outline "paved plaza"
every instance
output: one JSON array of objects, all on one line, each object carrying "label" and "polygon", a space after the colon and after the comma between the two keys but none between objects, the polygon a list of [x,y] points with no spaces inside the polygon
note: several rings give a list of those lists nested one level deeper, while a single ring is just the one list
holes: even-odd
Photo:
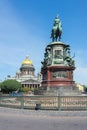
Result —
[{"label": "paved plaza", "polygon": [[6,108],[2,108],[1,106],[0,111],[0,130],[87,130],[87,111],[81,111],[81,112],[79,111],[75,112],[77,111],[71,112],[72,111],[67,112],[63,111],[60,112],[56,111],[43,111],[37,110],[39,111],[31,110],[25,110]]}]

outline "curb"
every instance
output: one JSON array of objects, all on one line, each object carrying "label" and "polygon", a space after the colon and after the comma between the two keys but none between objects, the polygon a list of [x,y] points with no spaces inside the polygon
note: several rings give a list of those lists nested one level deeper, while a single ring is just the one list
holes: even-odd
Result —
[{"label": "curb", "polygon": [[83,116],[87,117],[87,111],[52,111],[46,110],[48,111],[44,110],[30,110],[18,109],[10,108],[0,107],[0,113],[7,114],[11,113],[9,114],[13,114],[17,115],[15,114],[20,115],[25,115],[29,116],[27,115],[32,116],[44,116],[59,117],[59,116],[63,117],[63,116],[67,117],[71,116],[69,117],[75,116],[73,117],[79,116]]}]

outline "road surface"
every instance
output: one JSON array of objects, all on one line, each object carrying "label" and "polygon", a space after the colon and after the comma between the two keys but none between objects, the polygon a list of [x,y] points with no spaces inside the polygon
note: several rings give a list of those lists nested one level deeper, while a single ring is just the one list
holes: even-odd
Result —
[{"label": "road surface", "polygon": [[[24,112],[27,110],[20,112],[22,110],[16,110],[12,111],[9,109],[3,108],[3,111],[1,108],[0,113],[0,130],[87,130],[87,116],[81,116],[79,115],[75,116],[67,115],[57,116],[53,114],[47,114],[46,116],[46,112],[44,115],[44,111],[42,115],[41,113],[40,115],[41,111],[32,111],[32,113],[27,111],[28,112]],[[16,112],[17,111],[19,112]]]}]

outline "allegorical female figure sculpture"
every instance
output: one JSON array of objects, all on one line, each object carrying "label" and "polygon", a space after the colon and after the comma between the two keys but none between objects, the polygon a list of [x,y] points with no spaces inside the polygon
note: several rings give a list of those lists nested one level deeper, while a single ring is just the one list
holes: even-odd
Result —
[{"label": "allegorical female figure sculpture", "polygon": [[60,20],[57,15],[54,21],[54,23],[51,34],[52,41],[57,41],[57,38],[60,42],[62,31],[62,25]]}]

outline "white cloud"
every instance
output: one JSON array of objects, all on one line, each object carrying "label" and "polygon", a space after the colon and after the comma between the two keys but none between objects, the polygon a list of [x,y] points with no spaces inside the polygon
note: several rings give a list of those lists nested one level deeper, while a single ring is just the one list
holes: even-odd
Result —
[{"label": "white cloud", "polygon": [[76,69],[74,73],[74,77],[75,81],[82,84],[87,85],[87,65],[86,52],[86,51],[81,49],[79,50],[75,50],[76,53],[75,62]]},{"label": "white cloud", "polygon": [[[27,24],[25,27],[25,22],[24,24],[16,14],[15,9],[14,11],[10,5],[9,6],[8,0],[6,2],[3,0],[1,1],[0,2],[0,78],[1,80],[4,76],[5,78],[7,74],[14,74],[14,76],[16,72],[19,68],[23,59],[24,59],[26,54],[28,54],[30,59],[32,60],[34,65],[37,72],[40,70],[41,65],[40,61],[41,62],[44,55],[45,48],[47,44],[45,38],[42,38],[41,34],[40,33],[44,30],[40,31],[40,26],[35,27],[33,26],[36,26],[31,24],[33,23],[28,23],[28,30],[27,29]],[[86,75],[87,69],[87,63],[86,52],[83,50],[74,50],[75,54],[76,67],[75,74],[74,78],[76,82],[82,83],[87,85],[87,79],[86,81],[87,73]],[[43,28],[45,27],[43,26],[42,26]],[[29,25],[30,24],[30,27]],[[38,31],[35,31],[36,30]],[[71,49],[72,51],[72,48]]]},{"label": "white cloud", "polygon": [[24,48],[20,46],[23,43],[27,42],[27,40],[25,40],[26,34],[23,33],[25,32],[24,29],[20,24],[19,20],[18,19],[12,11],[8,2],[9,1],[3,2],[5,1],[0,1],[0,79],[2,79],[8,75],[6,74],[14,73],[15,75],[18,64],[20,65],[21,62],[20,62],[22,55],[23,53],[24,55],[25,50]]},{"label": "white cloud", "polygon": [[75,78],[76,82],[86,85],[87,85],[87,67],[77,67],[77,69],[75,71]]},{"label": "white cloud", "polygon": [[[35,66],[35,67],[39,72],[40,66],[41,65],[37,65],[41,63],[40,58],[40,50],[42,54],[42,44],[44,43],[39,44],[42,40],[43,41],[39,34],[38,38],[37,36],[38,34],[38,30],[36,36],[35,33],[29,31],[32,29],[28,31],[25,26],[20,19],[21,18],[18,18],[10,6],[8,2],[6,2],[6,3],[2,1],[2,3],[0,0],[0,73],[0,79],[4,79],[2,78],[5,77],[9,74],[15,74],[17,70],[20,66],[22,61],[25,57],[27,53],[28,54],[30,58],[33,62]],[[30,27],[31,29],[31,25]],[[39,40],[39,43],[38,42]]]},{"label": "white cloud", "polygon": [[21,55],[24,51],[24,49],[22,48],[17,48],[6,46],[2,46],[0,49],[0,63],[1,65],[6,64],[12,65],[16,65],[18,60],[19,60],[20,56],[20,53]]}]

